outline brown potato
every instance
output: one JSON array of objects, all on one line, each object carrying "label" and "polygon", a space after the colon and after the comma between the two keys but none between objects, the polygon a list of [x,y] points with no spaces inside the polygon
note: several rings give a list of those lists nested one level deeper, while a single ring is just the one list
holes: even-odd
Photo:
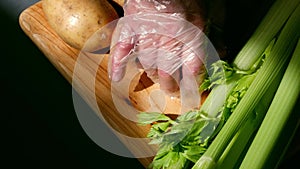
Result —
[{"label": "brown potato", "polygon": [[108,1],[104,0],[43,0],[43,10],[49,24],[58,35],[68,44],[73,47],[78,49],[82,49],[86,42],[90,37],[94,33],[100,28],[104,26],[113,20],[118,19],[118,15],[115,9],[111,5]]},{"label": "brown potato", "polygon": [[121,6],[125,5],[124,4],[124,1],[126,0],[112,0]]}]

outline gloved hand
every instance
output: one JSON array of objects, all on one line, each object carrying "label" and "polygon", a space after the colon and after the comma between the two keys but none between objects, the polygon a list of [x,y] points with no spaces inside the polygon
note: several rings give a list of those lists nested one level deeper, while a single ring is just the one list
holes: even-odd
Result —
[{"label": "gloved hand", "polygon": [[196,78],[198,85],[202,80],[198,77],[203,71],[204,46],[203,39],[204,35],[203,30],[206,22],[202,5],[195,0],[127,0],[123,6],[124,12],[124,16],[118,22],[113,34],[110,53],[111,57],[110,66],[110,76],[111,80],[116,82],[121,80],[124,76],[126,69],[126,64],[130,58],[135,58],[140,68],[144,69],[148,76],[154,81],[159,83],[162,90],[169,94],[171,94],[179,90],[181,80],[185,78],[185,84],[187,89],[192,77]]}]

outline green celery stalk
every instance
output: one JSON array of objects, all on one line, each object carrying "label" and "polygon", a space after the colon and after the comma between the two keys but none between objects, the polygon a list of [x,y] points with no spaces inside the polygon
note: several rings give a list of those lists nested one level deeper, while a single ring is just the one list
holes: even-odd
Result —
[{"label": "green celery stalk", "polygon": [[275,83],[272,85],[270,87],[264,96],[260,101],[260,104],[256,107],[254,111],[244,125],[239,129],[237,133],[231,141],[230,144],[220,158],[220,159],[217,163],[217,169],[229,169],[238,168],[238,167],[241,163],[246,152],[250,145],[249,143],[253,140],[254,136],[256,133],[262,122],[267,111],[269,107],[277,89],[281,80],[282,74],[280,74],[276,79]]},{"label": "green celery stalk", "polygon": [[[274,81],[280,72],[284,70],[294,48],[297,41],[299,37],[300,31],[300,5],[297,5],[296,9],[290,17],[284,27],[281,31],[277,41],[276,42],[274,48],[271,52],[269,57],[267,57],[264,64],[258,73],[256,77],[243,98],[237,106],[235,110],[207,150],[203,155],[196,163],[192,169],[210,168],[214,167],[229,143],[233,137],[237,132],[244,122],[245,123],[259,102],[266,92],[269,87]],[[248,56],[243,56],[246,58]]]},{"label": "green celery stalk", "polygon": [[[274,153],[272,153],[270,160],[268,160],[269,163],[273,163],[270,166],[275,166],[272,168],[279,168],[279,167],[285,159],[289,157],[288,151],[295,148],[292,144],[292,142],[295,136],[299,130],[298,130],[300,126],[300,120],[299,107],[295,106],[291,116],[290,117],[288,122],[287,123],[287,124],[283,130],[281,139],[277,140],[279,144],[275,145],[277,146],[274,152]],[[278,161],[275,162],[276,163],[278,164],[274,164],[274,161],[275,160],[272,160],[275,153],[277,154],[279,154],[274,158]],[[300,99],[298,99],[298,101],[296,104],[296,105],[300,105]],[[293,154],[297,151],[292,151],[294,152],[290,154]],[[266,166],[268,165],[269,166],[268,164],[266,164]],[[278,153],[275,152],[277,151]]]},{"label": "green celery stalk", "polygon": [[300,70],[300,39],[297,46],[297,47],[290,62],[286,71],[276,94],[268,112],[265,118],[262,123],[260,128],[247,153],[240,167],[242,169],[258,169],[263,168],[271,152],[275,147],[276,140],[278,140],[281,133],[289,118],[297,100],[299,98],[300,90],[300,78],[299,74]]},{"label": "green celery stalk", "polygon": [[269,43],[276,35],[280,30],[285,23],[288,18],[298,5],[300,1],[298,0],[277,0],[272,6],[253,34],[238,54],[234,60],[234,64],[238,69],[246,71],[252,68],[252,67],[259,58],[261,54],[266,48]]},{"label": "green celery stalk", "polygon": [[[241,103],[240,99],[246,96],[248,88],[258,75],[264,77],[260,77],[261,81],[268,80],[269,76],[263,76],[260,72],[268,70],[269,75],[273,73],[273,69],[277,68],[277,75],[285,68],[285,59],[281,59],[276,56],[275,62],[268,58],[268,64],[264,63],[262,68],[259,68],[264,61],[264,52],[268,51],[269,45],[273,47],[276,37],[291,14],[300,2],[300,0],[291,1],[277,0],[254,35],[239,54],[234,62],[234,66],[220,62],[212,66],[213,74],[208,82],[204,85],[203,89],[212,89],[208,97],[200,109],[189,112],[175,120],[166,119],[159,121],[158,117],[154,114],[141,114],[140,119],[142,123],[159,122],[152,126],[150,131],[148,137],[152,139],[151,143],[160,145],[159,151],[149,167],[154,168],[168,168],[181,166],[181,168],[188,167],[191,162],[196,164],[194,168],[200,167],[208,168],[218,162],[226,147],[232,138],[239,129],[239,133],[236,137],[236,142],[232,142],[236,150],[240,147],[245,147],[250,136],[242,132],[251,128],[251,133],[254,133],[261,121],[259,117],[263,117],[264,113],[257,115],[254,119],[248,120],[248,118],[253,116],[255,106],[251,106],[244,119],[241,115],[238,118],[246,125],[241,130],[237,120],[230,120],[235,124],[235,129],[228,127],[232,132],[218,148],[216,141],[211,142],[219,132],[223,125],[229,122],[226,121],[233,110],[238,109],[234,112],[241,112],[246,109],[239,108]],[[282,55],[291,51],[288,43],[280,49],[285,49],[279,54]],[[254,105],[263,100],[263,95],[269,98],[265,91],[263,91],[257,100],[254,101]],[[231,149],[234,153],[224,154],[220,161],[231,156],[235,158],[234,155],[237,151]],[[270,82],[261,90],[268,90],[270,83],[274,82],[275,76],[270,76]],[[259,90],[263,82],[255,87],[252,87],[252,91]],[[226,164],[224,166],[232,166],[236,164]],[[265,64],[273,65],[265,68]],[[237,141],[242,144],[236,146]],[[202,165],[208,164],[208,167],[203,167]],[[266,35],[259,31],[267,32]],[[222,137],[217,141],[218,142],[222,141]],[[273,64],[279,64],[278,68]],[[251,69],[243,69],[248,66]],[[243,153],[239,150],[238,154]],[[281,38],[283,41],[287,39]],[[262,112],[261,108],[258,112]],[[224,165],[220,162],[220,166]],[[256,45],[260,46],[258,49]],[[207,154],[207,147],[209,147]]]},{"label": "green celery stalk", "polygon": [[217,169],[225,169],[223,168],[230,169],[228,168],[233,169],[240,163],[240,158],[243,154],[248,145],[256,131],[258,126],[259,126],[263,118],[263,116],[257,117],[256,118],[254,112],[251,117],[247,121],[241,128],[234,137],[229,144],[217,163],[216,166]]}]

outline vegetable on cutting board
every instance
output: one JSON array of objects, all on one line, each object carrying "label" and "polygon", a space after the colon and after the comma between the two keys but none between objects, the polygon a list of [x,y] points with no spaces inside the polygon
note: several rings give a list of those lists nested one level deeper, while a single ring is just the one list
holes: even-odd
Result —
[{"label": "vegetable on cutting board", "polygon": [[[151,140],[150,144],[155,144],[159,146],[158,152],[149,167],[155,169],[181,169],[185,168],[202,169],[226,169],[243,168],[248,169],[275,168],[280,162],[281,156],[272,151],[281,147],[275,147],[285,125],[292,113],[300,94],[299,87],[300,81],[298,77],[300,71],[299,67],[300,59],[298,42],[300,38],[300,0],[276,0],[249,40],[231,63],[226,62],[221,60],[208,65],[207,78],[200,86],[200,90],[208,90],[211,91],[200,109],[192,110],[181,115],[176,119],[172,119],[158,112],[143,112],[138,115],[139,123],[143,125],[152,124],[148,136]],[[289,98],[285,98],[286,93],[290,93]]]},{"label": "vegetable on cutting board", "polygon": [[[112,21],[119,18],[117,12],[109,2],[105,0],[42,0],[43,8],[46,17],[49,24],[58,35],[69,45],[77,49],[82,49],[89,38],[94,33],[100,28]],[[89,50],[86,46],[85,50]],[[94,48],[91,45],[90,49]],[[122,3],[119,0],[118,3]]]},{"label": "vegetable on cutting board", "polygon": [[119,5],[122,6],[124,5],[124,1],[126,0],[111,0],[113,1]]}]

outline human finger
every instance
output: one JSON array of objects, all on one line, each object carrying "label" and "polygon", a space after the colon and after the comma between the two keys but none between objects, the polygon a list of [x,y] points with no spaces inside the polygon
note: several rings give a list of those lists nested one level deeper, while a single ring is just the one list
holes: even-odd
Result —
[{"label": "human finger", "polygon": [[119,81],[124,77],[126,65],[128,59],[127,57],[129,54],[134,45],[129,43],[123,42],[119,42],[111,49],[110,56],[111,61],[110,70],[109,74],[112,81]]},{"label": "human finger", "polygon": [[171,95],[175,95],[175,97],[178,90],[179,92],[179,83],[178,79],[180,79],[180,71],[178,70],[176,71],[171,75],[167,72],[163,70],[158,69],[158,75],[160,87],[161,91],[162,89],[166,94]]},{"label": "human finger", "polygon": [[134,34],[129,24],[126,23],[128,19],[124,18],[119,20],[117,25],[113,33],[110,51],[109,74],[110,77],[112,81],[119,81],[124,77],[126,65],[128,61],[128,56],[129,56],[132,49],[134,48],[135,38]]},{"label": "human finger", "polygon": [[158,75],[160,86],[160,88],[168,94],[171,95],[177,95],[177,91],[179,91],[179,84],[181,76],[181,72],[182,62],[181,58],[182,52],[182,46],[183,44],[177,39],[173,37],[166,36],[162,36],[160,40],[160,44],[161,48],[160,48],[157,61],[158,69]]}]

